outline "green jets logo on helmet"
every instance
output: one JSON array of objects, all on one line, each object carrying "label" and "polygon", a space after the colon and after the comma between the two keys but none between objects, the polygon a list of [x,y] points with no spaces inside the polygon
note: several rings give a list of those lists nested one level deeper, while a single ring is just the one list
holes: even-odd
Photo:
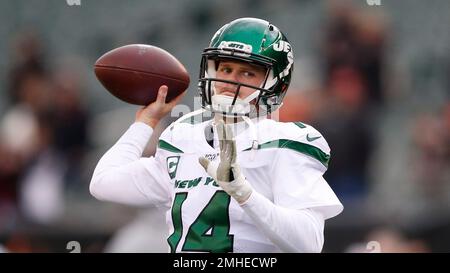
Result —
[{"label": "green jets logo on helmet", "polygon": [[266,68],[267,73],[266,78],[262,86],[250,86],[260,91],[259,95],[256,99],[256,104],[261,107],[268,113],[275,111],[281,104],[291,81],[291,77],[293,69],[294,59],[291,45],[283,33],[275,26],[267,21],[255,18],[242,18],[233,21],[220,28],[214,35],[208,47],[203,52],[199,80],[199,92],[202,98],[203,107],[207,109],[211,108],[212,83],[221,79],[215,79],[214,62],[223,59],[230,59],[260,65]]}]

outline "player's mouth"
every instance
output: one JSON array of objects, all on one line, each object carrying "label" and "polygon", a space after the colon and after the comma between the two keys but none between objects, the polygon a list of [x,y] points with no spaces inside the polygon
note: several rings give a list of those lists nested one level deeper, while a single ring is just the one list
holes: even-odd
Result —
[{"label": "player's mouth", "polygon": [[231,91],[223,91],[218,94],[223,95],[234,97],[236,93]]}]

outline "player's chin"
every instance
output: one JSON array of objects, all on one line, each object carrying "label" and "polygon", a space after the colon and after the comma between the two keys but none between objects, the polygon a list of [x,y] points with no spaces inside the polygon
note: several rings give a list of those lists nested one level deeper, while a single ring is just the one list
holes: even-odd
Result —
[{"label": "player's chin", "polygon": [[224,92],[220,92],[219,95],[223,95],[233,97],[235,96],[235,93],[226,91]]}]

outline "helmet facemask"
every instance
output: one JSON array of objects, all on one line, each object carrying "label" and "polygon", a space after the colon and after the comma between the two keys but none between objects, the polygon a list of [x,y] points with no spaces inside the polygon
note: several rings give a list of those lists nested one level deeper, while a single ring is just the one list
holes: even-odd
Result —
[{"label": "helmet facemask", "polygon": [[[202,106],[207,110],[229,117],[246,116],[253,117],[266,115],[273,111],[281,105],[281,100],[273,92],[277,79],[274,75],[272,61],[268,58],[257,61],[247,58],[250,54],[246,52],[237,50],[221,49],[210,48],[205,50],[203,54],[200,71],[199,87],[199,92],[202,97]],[[220,61],[231,61],[229,60],[242,62],[260,66],[265,69],[265,76],[263,81],[260,86],[254,86],[242,83],[217,78],[216,74],[218,67]],[[230,96],[217,94],[216,87],[216,83],[225,83],[234,85],[234,97]],[[256,90],[244,99],[239,98],[240,91],[242,87],[250,88]]]}]

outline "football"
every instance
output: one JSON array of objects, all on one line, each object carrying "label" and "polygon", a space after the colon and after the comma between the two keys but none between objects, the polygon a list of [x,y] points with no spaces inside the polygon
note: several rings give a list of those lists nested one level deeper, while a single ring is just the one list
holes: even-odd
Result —
[{"label": "football", "polygon": [[116,97],[128,103],[139,105],[147,105],[156,100],[158,90],[161,85],[167,85],[168,87],[166,102],[170,101],[187,89],[189,85],[190,81],[189,75],[182,63],[170,53],[165,50],[155,46],[142,44],[130,44],[114,49],[101,56],[95,63],[94,69],[96,77],[107,90]]}]

